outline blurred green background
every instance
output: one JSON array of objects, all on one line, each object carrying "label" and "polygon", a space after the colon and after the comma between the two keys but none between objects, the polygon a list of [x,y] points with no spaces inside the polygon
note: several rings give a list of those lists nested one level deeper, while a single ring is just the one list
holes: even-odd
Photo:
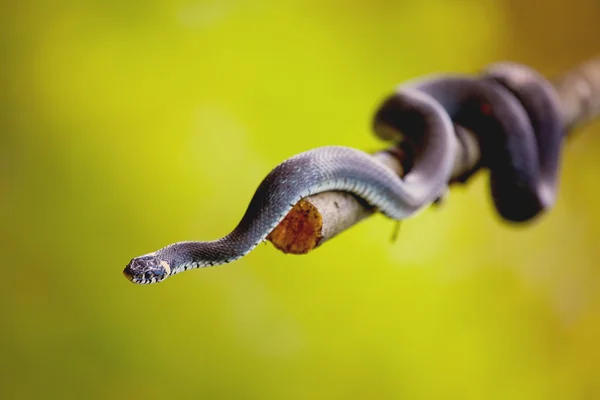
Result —
[{"label": "blurred green background", "polygon": [[600,231],[599,186],[600,123],[583,128],[566,147],[559,200],[554,210],[525,228],[502,224],[491,207],[486,174],[480,174],[466,186],[454,188],[447,203],[403,224],[398,242],[389,244],[394,224],[380,216],[369,219],[307,256],[283,255],[267,244],[235,264],[185,273],[156,286],[133,286],[120,273],[129,259],[179,240],[218,238],[236,225],[260,179],[281,160],[309,148],[336,143],[372,151],[386,146],[370,134],[370,118],[379,101],[403,80],[435,71],[476,72],[492,61],[508,59],[524,62],[551,76],[600,52],[600,3],[596,0],[546,1],[519,0],[333,1],[62,1],[3,1],[0,10],[1,50],[0,200],[2,272],[0,299],[0,397],[4,399],[61,398],[118,399],[147,398],[270,399],[600,399]]}]

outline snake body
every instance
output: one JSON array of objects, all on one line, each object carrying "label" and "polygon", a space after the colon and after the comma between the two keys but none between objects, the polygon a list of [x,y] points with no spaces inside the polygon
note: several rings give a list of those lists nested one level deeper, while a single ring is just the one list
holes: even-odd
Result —
[{"label": "snake body", "polygon": [[263,241],[299,200],[317,193],[335,190],[353,193],[392,219],[401,220],[412,216],[441,196],[446,189],[452,174],[457,141],[454,123],[477,134],[482,150],[482,165],[490,169],[493,199],[500,215],[511,221],[527,221],[553,204],[556,191],[559,154],[563,136],[564,125],[560,117],[558,98],[549,82],[534,71],[522,65],[504,63],[491,66],[481,77],[442,75],[405,83],[383,102],[375,115],[373,125],[375,133],[384,140],[408,141],[415,149],[414,163],[403,179],[365,152],[346,147],[328,146],[309,150],[286,160],[273,169],[260,184],[240,222],[230,234],[218,240],[205,242],[191,241],[174,243],[154,252],[132,259],[123,272],[132,282],[141,284],[156,283],[185,270],[228,263],[245,255]]}]

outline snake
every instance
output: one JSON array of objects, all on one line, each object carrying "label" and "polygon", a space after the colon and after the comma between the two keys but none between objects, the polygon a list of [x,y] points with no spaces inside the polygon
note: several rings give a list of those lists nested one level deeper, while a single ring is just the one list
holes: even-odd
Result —
[{"label": "snake", "polygon": [[135,284],[153,284],[187,270],[230,263],[246,255],[267,238],[269,234],[301,199],[326,191],[343,191],[355,195],[390,219],[402,220],[413,216],[438,199],[448,190],[448,183],[452,177],[458,143],[457,127],[474,133],[481,149],[481,162],[474,169],[489,168],[493,202],[501,217],[511,222],[522,222],[530,220],[554,204],[558,182],[559,161],[565,126],[561,117],[559,97],[551,83],[532,68],[512,62],[499,62],[491,65],[476,76],[457,74],[442,74],[427,76],[403,83],[383,101],[373,117],[373,130],[380,139],[400,143],[409,143],[415,150],[410,169],[401,177],[368,153],[345,146],[324,146],[305,151],[280,163],[260,183],[239,223],[229,234],[217,240],[177,242],[150,253],[131,259],[122,273]]}]

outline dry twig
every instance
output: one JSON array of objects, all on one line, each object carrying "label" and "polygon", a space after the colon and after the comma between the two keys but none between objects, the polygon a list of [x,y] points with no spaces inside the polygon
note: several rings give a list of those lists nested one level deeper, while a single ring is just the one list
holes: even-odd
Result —
[{"label": "dry twig", "polygon": [[[277,248],[286,253],[305,254],[374,213],[374,209],[356,197],[348,193],[331,191],[311,196],[300,201],[271,233],[268,238]],[[581,125],[600,115],[600,57],[586,62],[558,77],[553,82],[561,101],[561,107],[568,134],[576,127]],[[459,143],[455,157],[455,166],[450,183],[463,182],[480,168],[480,151],[478,142],[474,134],[456,126]],[[374,158],[391,168],[401,176],[410,169],[411,159],[410,149],[400,145],[373,154]]]}]

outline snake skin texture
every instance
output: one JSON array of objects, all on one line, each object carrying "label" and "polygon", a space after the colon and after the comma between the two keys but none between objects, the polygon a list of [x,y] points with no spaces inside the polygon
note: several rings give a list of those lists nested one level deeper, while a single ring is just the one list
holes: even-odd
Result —
[{"label": "snake skin texture", "polygon": [[415,155],[412,167],[402,178],[364,152],[346,147],[332,146],[313,149],[297,155],[279,164],[260,184],[239,224],[230,234],[218,240],[205,242],[194,241],[174,243],[157,251],[132,259],[123,272],[132,282],[141,284],[156,283],[185,270],[228,263],[245,255],[263,241],[300,199],[317,193],[334,190],[352,192],[390,218],[398,220],[411,217],[440,197],[446,189],[452,173],[457,143],[455,127],[469,130],[476,134],[481,148],[481,166],[490,169],[491,190],[495,205],[500,215],[507,220],[517,222],[528,221],[554,204],[561,147],[564,134],[564,124],[560,116],[558,97],[550,83],[542,76],[526,66],[510,63],[499,63],[491,66],[478,77],[458,75],[437,75],[405,83],[384,101],[375,114],[373,125],[375,133],[384,140],[404,141],[413,146]]}]

